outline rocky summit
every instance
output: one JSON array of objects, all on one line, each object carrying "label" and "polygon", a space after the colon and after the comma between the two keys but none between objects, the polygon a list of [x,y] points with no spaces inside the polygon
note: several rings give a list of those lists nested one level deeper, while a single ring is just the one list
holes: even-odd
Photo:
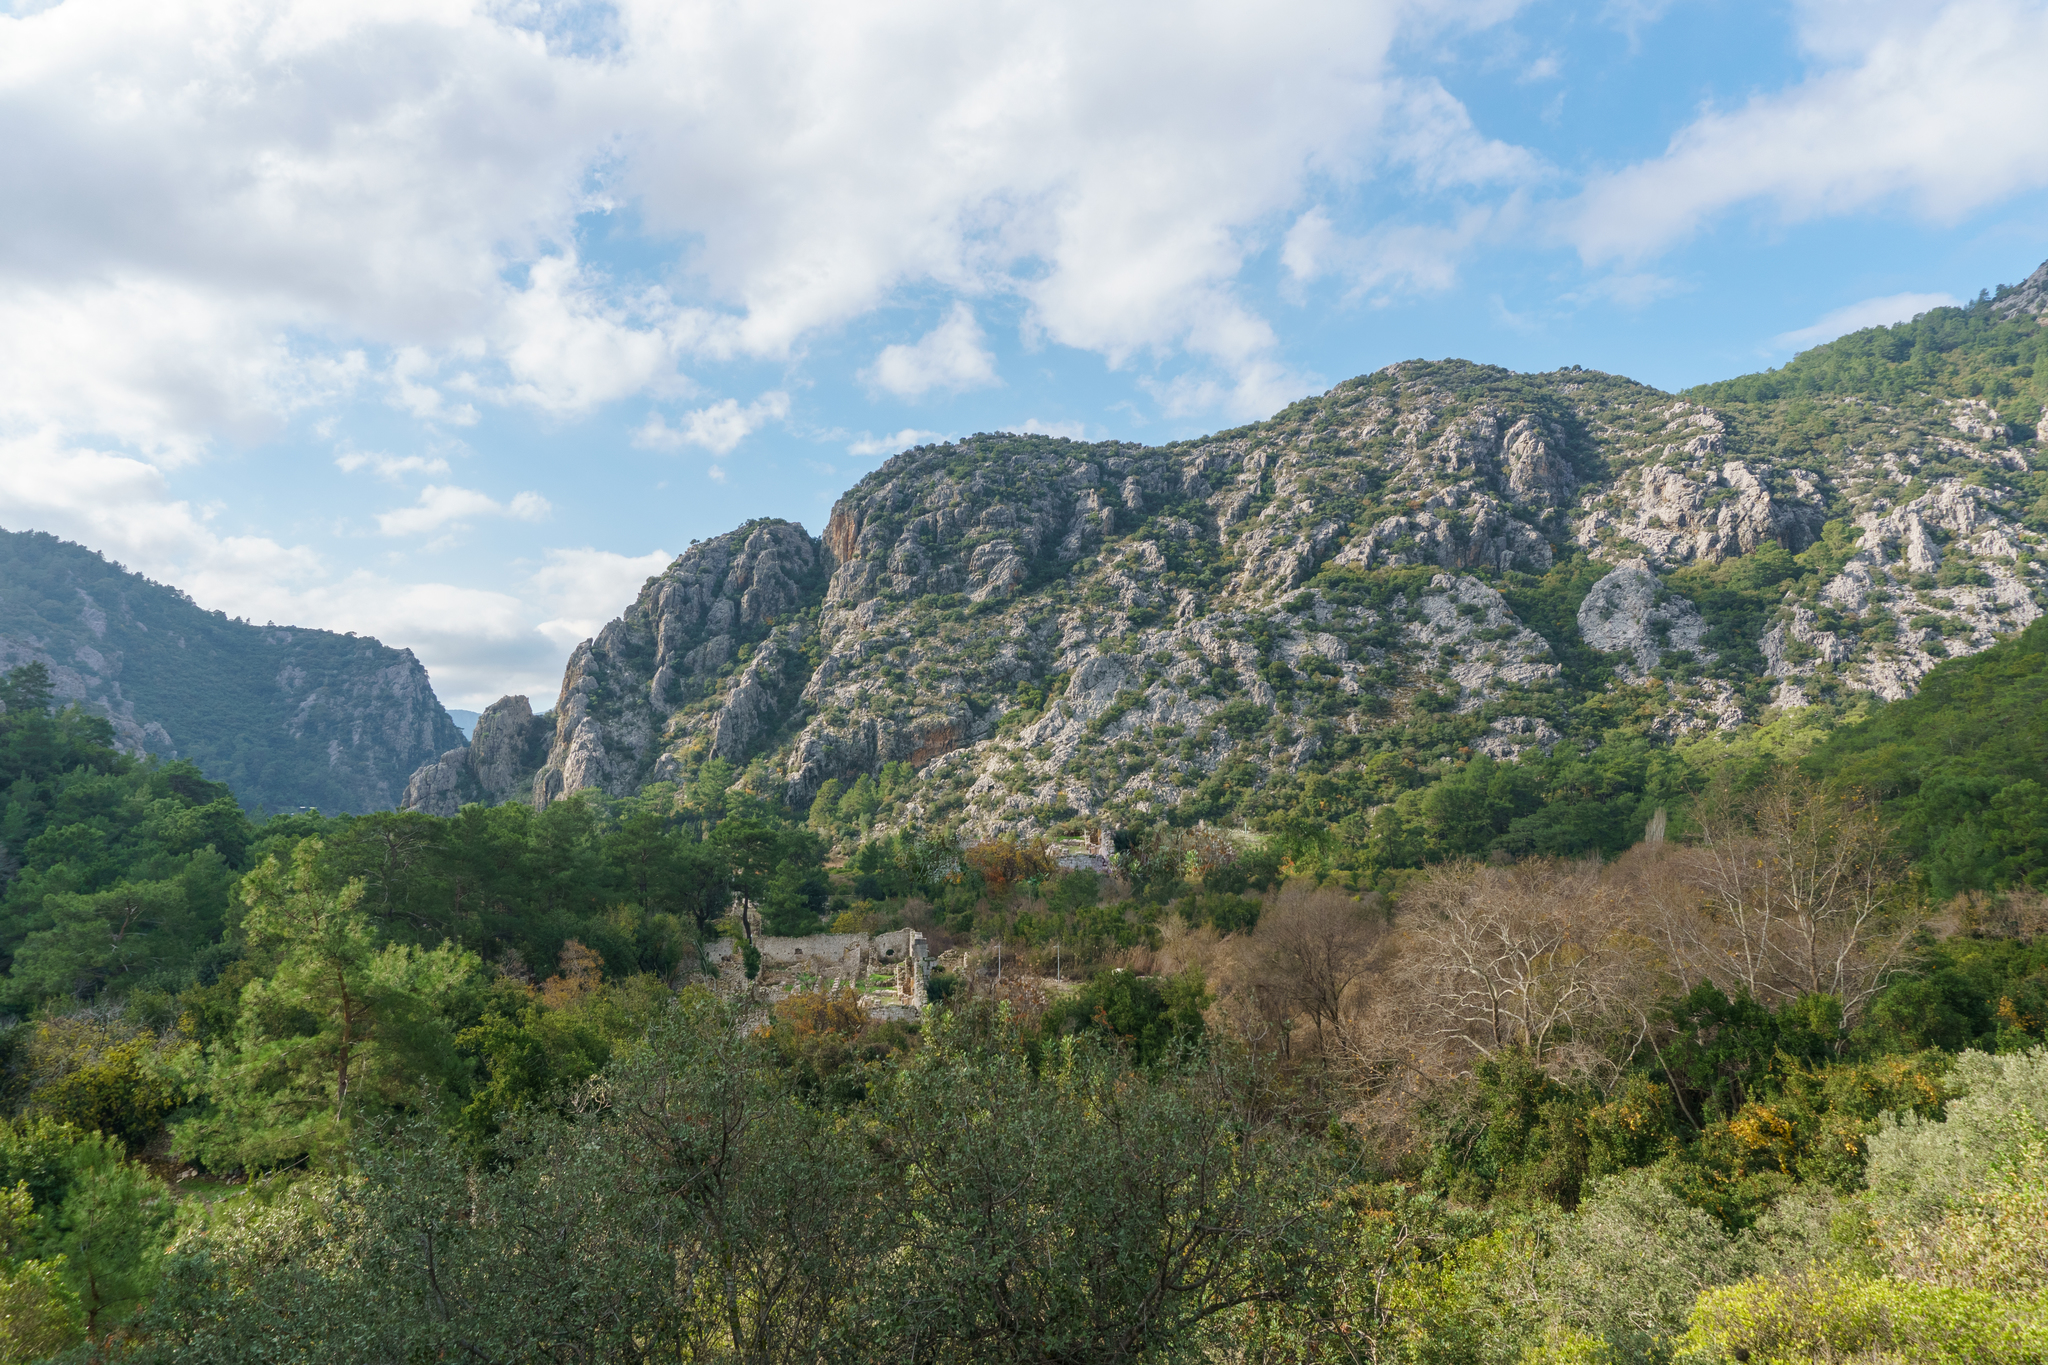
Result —
[{"label": "rocky summit", "polygon": [[1508,759],[1623,728],[1671,742],[1755,724],[1777,707],[1847,708],[1908,695],[1942,659],[1980,651],[2042,614],[2048,485],[2033,364],[2048,316],[2048,266],[2019,288],[1810,351],[1782,370],[1676,395],[1582,368],[1532,375],[1458,361],[1404,363],[1349,381],[1254,425],[1161,447],[994,433],[901,452],[839,499],[820,537],[788,521],[759,521],[691,547],[570,660],[543,753],[515,774],[518,739],[488,782],[474,766],[485,744],[421,770],[412,805],[514,793],[544,804],[586,789],[624,795],[654,781],[686,782],[715,760],[799,809],[864,777],[916,772],[897,818],[992,834],[1120,813],[1226,817],[1262,786],[1384,763]]}]

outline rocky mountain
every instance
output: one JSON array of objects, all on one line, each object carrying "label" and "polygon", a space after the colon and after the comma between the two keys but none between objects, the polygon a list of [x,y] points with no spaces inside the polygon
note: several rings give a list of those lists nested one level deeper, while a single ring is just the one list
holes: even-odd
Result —
[{"label": "rocky mountain", "polygon": [[1664,741],[1736,728],[1783,708],[1905,697],[1942,658],[1983,649],[2041,615],[2047,581],[2048,461],[2036,428],[2048,384],[2048,266],[2019,288],[1817,348],[1782,369],[1678,395],[1581,368],[1531,376],[1464,362],[1408,362],[1349,381],[1254,425],[1161,447],[996,433],[902,452],[841,497],[819,539],[792,523],[765,520],[691,547],[569,663],[532,800],[688,779],[716,759],[799,808],[865,777],[916,772],[900,817],[995,832],[1120,811],[1230,816],[1263,787],[1591,743],[1616,727]]},{"label": "rocky mountain", "polygon": [[0,670],[38,659],[50,669],[60,703],[75,702],[108,719],[123,749],[191,759],[210,777],[227,783],[246,806],[274,811],[314,806],[331,813],[388,809],[398,803],[409,775],[425,759],[462,745],[462,738],[433,693],[425,670],[410,652],[354,635],[243,622],[200,608],[181,592],[122,569],[89,549],[37,532],[0,532]]},{"label": "rocky mountain", "polygon": [[490,706],[478,716],[469,745],[452,749],[413,772],[400,804],[404,808],[444,816],[454,816],[463,805],[478,802],[493,804],[532,797],[534,774],[546,758],[553,729],[550,715],[534,716],[526,696],[506,696]]}]

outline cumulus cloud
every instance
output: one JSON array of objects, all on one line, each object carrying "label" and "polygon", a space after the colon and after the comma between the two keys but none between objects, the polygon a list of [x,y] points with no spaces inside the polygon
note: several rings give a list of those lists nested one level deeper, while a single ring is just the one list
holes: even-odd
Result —
[{"label": "cumulus cloud", "polygon": [[505,518],[533,522],[545,518],[552,510],[546,499],[533,492],[521,492],[507,502],[501,503],[478,491],[450,485],[428,485],[421,492],[415,505],[378,514],[376,518],[381,535],[392,536],[423,534],[462,524],[478,518]]},{"label": "cumulus cloud", "polygon": [[[493,403],[571,415],[638,394],[686,394],[692,361],[792,357],[808,336],[846,324],[913,287],[1023,300],[1033,336],[1126,360],[1185,351],[1220,369],[1227,392],[1272,363],[1276,337],[1235,284],[1272,221],[1324,187],[1397,171],[1428,187],[1485,185],[1530,174],[1528,154],[1482,137],[1442,88],[1390,74],[1387,55],[1403,34],[1500,20],[1513,6],[1492,0],[1420,9],[1396,0],[1299,0],[1283,15],[1207,0],[1163,25],[1152,11],[1071,1],[974,8],[923,0],[891,5],[622,0],[603,17],[604,44],[582,44],[557,8],[464,0],[315,7],[220,6],[201,0],[70,0],[0,19],[0,106],[10,113],[0,177],[38,190],[0,201],[0,419],[101,435],[161,459],[190,458],[218,439],[267,440],[303,410],[370,390],[424,422],[468,426]],[[876,358],[871,382],[890,393],[918,394],[994,383],[994,364],[964,303],[928,338]],[[652,284],[615,276],[582,256],[584,228],[622,210],[658,260]]]},{"label": "cumulus cloud", "polygon": [[1504,211],[1491,206],[1474,206],[1463,211],[1453,223],[1441,224],[1388,223],[1356,235],[1340,229],[1326,209],[1315,207],[1302,214],[1290,227],[1282,243],[1280,259],[1299,297],[1302,288],[1328,276],[1344,280],[1351,298],[1406,292],[1426,292],[1446,289],[1454,282],[1460,263],[1483,238],[1497,229]]},{"label": "cumulus cloud", "polygon": [[1800,39],[1815,69],[1788,90],[1760,96],[1733,110],[1708,109],[1675,136],[1663,154],[1593,181],[1572,207],[1565,232],[1589,262],[1638,259],[1664,249],[1739,205],[1756,204],[1789,222],[1901,203],[1928,221],[1946,224],[2015,193],[2048,185],[2048,80],[2042,79],[2041,54],[2048,51],[2048,5],[2039,0],[1952,0],[1940,5],[1833,0],[1807,0],[1800,8]]},{"label": "cumulus cloud", "polygon": [[425,456],[407,456],[401,457],[371,452],[345,452],[336,458],[335,463],[342,471],[352,473],[366,468],[385,480],[396,481],[410,474],[438,475],[448,473],[450,468],[445,458]]},{"label": "cumulus cloud", "polygon": [[303,581],[319,572],[318,556],[303,547],[287,547],[265,537],[219,536],[190,502],[173,497],[163,471],[149,462],[124,454],[67,444],[50,430],[19,439],[0,439],[0,524],[14,530],[43,530],[92,547],[137,569],[191,590],[192,580],[218,581],[239,578],[280,583]]},{"label": "cumulus cloud", "polygon": [[1866,328],[1890,325],[1908,320],[1933,308],[1956,305],[1961,301],[1946,293],[1902,293],[1863,300],[1831,311],[1809,326],[1781,333],[1770,340],[1769,349],[1773,351],[1802,350]]},{"label": "cumulus cloud", "polygon": [[698,446],[719,456],[728,453],[759,428],[787,417],[790,407],[788,393],[771,390],[745,406],[732,397],[684,414],[679,427],[670,427],[661,413],[652,414],[634,433],[634,444],[644,448],[676,450],[686,445]]},{"label": "cumulus cloud", "polygon": [[905,428],[894,433],[877,437],[864,434],[846,446],[848,454],[859,457],[870,457],[878,455],[892,455],[917,446],[940,442],[946,439],[942,433],[912,428]]},{"label": "cumulus cloud", "polygon": [[904,398],[919,398],[934,389],[955,392],[998,384],[994,355],[984,346],[985,335],[966,302],[956,302],[946,320],[912,345],[896,344],[885,347],[862,377],[872,386]]},{"label": "cumulus cloud", "polygon": [[586,547],[578,549],[552,549],[546,552],[546,563],[529,579],[539,599],[553,614],[536,629],[565,649],[595,635],[605,622],[621,614],[632,602],[647,579],[662,572],[672,560],[665,550],[656,550],[636,557]]}]

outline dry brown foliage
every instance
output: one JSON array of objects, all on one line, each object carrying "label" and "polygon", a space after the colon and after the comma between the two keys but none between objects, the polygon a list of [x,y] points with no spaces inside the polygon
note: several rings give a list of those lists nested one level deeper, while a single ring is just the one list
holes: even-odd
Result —
[{"label": "dry brown foliage", "polygon": [[1899,962],[1921,921],[1901,895],[1905,865],[1874,803],[1836,798],[1799,774],[1787,774],[1753,793],[1737,794],[1722,786],[1708,793],[1694,817],[1702,832],[1698,843],[1671,851],[1682,884],[1696,892],[1695,912],[1661,917],[1666,952],[1684,976],[1709,978],[1771,1004],[1823,992],[1841,1000],[1845,1021],[1852,1021]]},{"label": "dry brown foliage", "polygon": [[1957,896],[1944,908],[1938,924],[1932,927],[1943,933],[1969,933],[1998,938],[2029,939],[2048,933],[2048,894],[2029,889],[2002,893],[1966,892]]},{"label": "dry brown foliage", "polygon": [[1512,1048],[1526,1049],[1537,1062],[1576,1071],[1593,1068],[1610,1057],[1616,1032],[1628,1032],[1648,1009],[1641,987],[1658,976],[1654,955],[1640,933],[1624,886],[1595,861],[1529,860],[1509,866],[1464,864],[1439,870],[1403,897],[1410,961],[1420,991],[1419,1016],[1434,1037],[1484,1057]]},{"label": "dry brown foliage", "polygon": [[1354,995],[1361,981],[1386,956],[1392,941],[1391,924],[1377,895],[1353,896],[1336,887],[1291,883],[1268,898],[1253,936],[1257,951],[1252,963],[1251,984],[1258,995],[1289,1018],[1306,1013],[1316,1031],[1319,1049],[1327,1043],[1327,1030],[1341,1024],[1347,1000]]},{"label": "dry brown foliage", "polygon": [[1010,971],[999,977],[992,958],[984,962],[973,964],[963,973],[959,997],[963,1002],[981,1002],[1009,1005],[1011,1018],[1027,1029],[1036,1027],[1050,1003],[1050,998],[1041,978]]},{"label": "dry brown foliage", "polygon": [[971,845],[961,853],[963,863],[984,880],[991,895],[999,899],[1015,884],[1033,878],[1048,876],[1058,871],[1058,864],[1044,838],[1021,842],[1012,836]]},{"label": "dry brown foliage", "polygon": [[[1646,843],[1610,863],[1542,859],[1439,867],[1407,883],[1391,925],[1376,906],[1300,882],[1270,896],[1253,931],[1220,938],[1211,930],[1166,929],[1159,948],[1130,956],[1125,965],[1158,972],[1199,965],[1216,997],[1210,1029],[1286,1057],[1306,1037],[1315,1050],[1298,1061],[1348,1089],[1348,1118],[1387,1152],[1406,1149],[1417,1099],[1504,1048],[1526,1048],[1547,1070],[1607,1084],[1642,1050],[1659,1050],[1671,1027],[1656,1007],[1705,981],[1773,1003],[1816,991],[1837,994],[1851,1018],[1898,964],[1901,949],[1922,921],[1898,892],[1900,863],[1874,813],[1856,802],[1835,800],[1794,776],[1740,799],[1721,791],[1703,813],[1704,836],[1692,844]],[[2048,932],[2048,897],[2029,893],[1959,902],[1948,913],[1957,928],[2002,933]]]},{"label": "dry brown foliage", "polygon": [[544,1004],[550,1009],[569,1008],[581,1003],[602,986],[603,959],[596,951],[574,939],[568,939],[559,953],[559,974],[541,983],[540,992]]},{"label": "dry brown foliage", "polygon": [[866,1011],[859,1005],[857,993],[850,988],[842,987],[834,990],[799,992],[775,1004],[772,1012],[777,1022],[786,1025],[798,1037],[833,1034],[856,1037],[867,1028],[869,1021]]}]

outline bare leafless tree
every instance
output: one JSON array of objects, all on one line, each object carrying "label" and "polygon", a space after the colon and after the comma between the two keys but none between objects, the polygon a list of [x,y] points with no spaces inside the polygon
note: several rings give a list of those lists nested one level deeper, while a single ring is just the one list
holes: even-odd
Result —
[{"label": "bare leafless tree", "polygon": [[1787,773],[1746,794],[1722,784],[1710,791],[1694,818],[1702,831],[1698,842],[1676,854],[1682,876],[1699,894],[1699,913],[1683,933],[1672,936],[1673,956],[1686,959],[1686,974],[1710,977],[1768,1003],[1814,994],[1832,995],[1841,1003],[1845,1023],[1853,1019],[1899,962],[1920,920],[1903,894],[1904,863],[1875,803],[1832,794],[1801,774]]},{"label": "bare leafless tree", "polygon": [[[1540,1062],[1581,1068],[1608,1058],[1615,1032],[1630,1033],[1636,998],[1656,975],[1654,961],[1597,861],[1574,863],[1532,859],[1512,866],[1466,864],[1441,869],[1404,896],[1404,918],[1413,946],[1412,967],[1422,984],[1418,1006],[1436,1035],[1484,1056],[1523,1047]],[[1554,1055],[1569,1040],[1572,1057]]]},{"label": "bare leafless tree", "polygon": [[1391,938],[1389,922],[1377,896],[1354,897],[1335,887],[1312,888],[1297,885],[1283,889],[1262,913],[1254,935],[1258,953],[1253,975],[1254,985],[1266,999],[1283,1004],[1289,1014],[1309,1014],[1321,1044],[1326,1038],[1326,1029],[1340,1024],[1347,996],[1387,949]]}]

